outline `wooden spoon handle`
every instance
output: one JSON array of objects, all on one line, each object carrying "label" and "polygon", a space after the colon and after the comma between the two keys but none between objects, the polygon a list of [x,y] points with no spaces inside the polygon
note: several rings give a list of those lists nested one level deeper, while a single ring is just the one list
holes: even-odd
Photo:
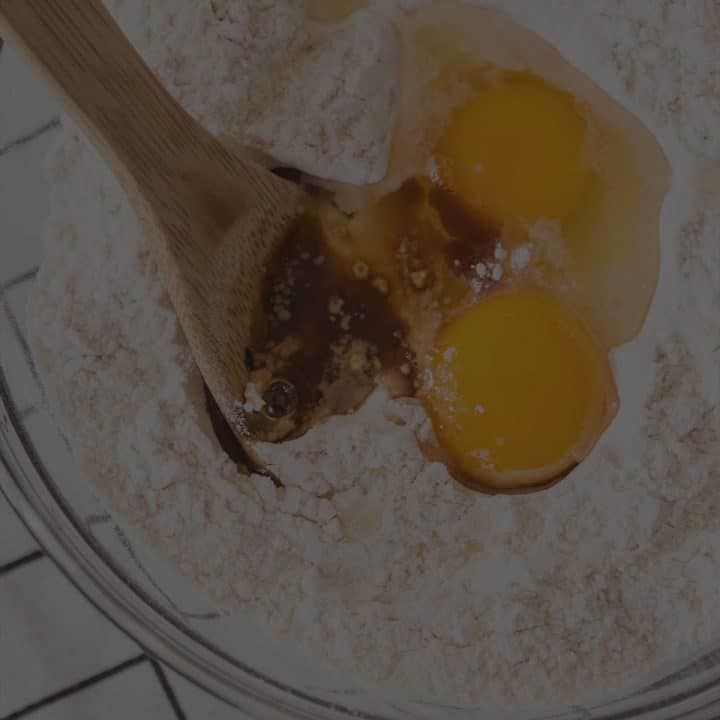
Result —
[{"label": "wooden spoon handle", "polygon": [[117,174],[142,218],[151,215],[155,224],[170,230],[164,239],[174,245],[178,227],[191,219],[207,230],[209,235],[223,231],[242,214],[258,206],[273,207],[282,189],[280,180],[264,169],[228,150],[184,111],[145,64],[100,0],[0,0],[0,29],[52,85]]},{"label": "wooden spoon handle", "polygon": [[170,176],[174,148],[191,145],[203,131],[178,105],[144,63],[105,8],[101,0],[0,0],[0,21],[2,28],[30,60],[55,87],[95,142],[114,166],[126,169],[142,188],[154,185],[160,175]]}]

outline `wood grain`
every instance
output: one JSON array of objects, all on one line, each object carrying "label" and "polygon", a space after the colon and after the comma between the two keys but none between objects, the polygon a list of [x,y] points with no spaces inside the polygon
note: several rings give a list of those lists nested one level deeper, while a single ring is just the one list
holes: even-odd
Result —
[{"label": "wood grain", "polygon": [[185,112],[150,71],[99,0],[0,0],[0,30],[55,89],[71,114],[78,120],[120,179],[151,242],[164,283],[201,372],[220,407],[253,459],[258,462],[237,414],[247,379],[244,358],[266,263],[304,201],[302,191],[226,147]]}]

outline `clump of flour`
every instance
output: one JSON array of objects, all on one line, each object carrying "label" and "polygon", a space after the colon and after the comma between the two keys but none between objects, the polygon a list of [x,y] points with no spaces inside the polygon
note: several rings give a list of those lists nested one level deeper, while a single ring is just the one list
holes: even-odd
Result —
[{"label": "clump of flour", "polygon": [[[550,491],[526,497],[485,497],[452,483],[445,469],[424,459],[418,443],[429,431],[423,409],[376,394],[354,417],[334,418],[299,440],[263,450],[288,486],[278,490],[267,477],[241,475],[217,445],[205,414],[200,378],[159,282],[149,250],[123,193],[95,152],[68,121],[50,163],[54,196],[47,251],[30,312],[33,346],[58,413],[69,429],[78,462],[115,511],[224,607],[241,610],[326,664],[397,692],[498,706],[567,700],[609,687],[720,635],[720,457],[718,435],[720,265],[718,197],[692,190],[697,173],[720,153],[717,20],[713,3],[606,0],[497,0],[487,4],[502,8],[558,46],[577,66],[638,113],[661,137],[678,177],[663,215],[663,271],[658,295],[643,336],[616,356],[623,411],[591,457],[568,479]],[[111,0],[108,4],[147,59],[186,108],[214,131],[231,135],[313,173],[359,183],[380,177],[385,169],[392,125],[397,57],[393,27],[383,16],[364,10],[334,32],[309,24],[300,2],[208,0]]]}]

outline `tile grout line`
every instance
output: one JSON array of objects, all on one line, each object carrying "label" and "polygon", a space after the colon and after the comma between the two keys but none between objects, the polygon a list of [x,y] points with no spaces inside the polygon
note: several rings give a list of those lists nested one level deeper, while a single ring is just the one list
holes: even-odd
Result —
[{"label": "tile grout line", "polygon": [[56,116],[51,120],[27,134],[8,142],[0,148],[0,157],[1,157],[20,147],[25,146],[47,133],[47,132],[60,126],[61,122],[60,116]]},{"label": "tile grout line", "polygon": [[13,278],[0,286],[0,291],[5,292],[10,291],[23,284],[34,280],[39,272],[39,267],[35,267],[22,274]]},{"label": "tile grout line", "polygon": [[21,329],[20,324],[14,312],[11,307],[7,296],[7,292],[4,290],[0,292],[0,300],[16,339],[20,346],[26,363],[35,382],[40,393],[41,403],[43,407],[47,405],[47,399],[44,386],[38,374],[30,347]]},{"label": "tile grout line", "polygon": [[40,700],[11,713],[0,720],[18,720],[69,697],[77,694],[89,688],[148,661],[147,655],[139,655],[109,669],[101,672],[84,680],[69,686]]},{"label": "tile grout line", "polygon": [[176,694],[162,666],[156,660],[151,660],[151,665],[173,710],[177,720],[187,720],[187,717],[181,706]]},{"label": "tile grout line", "polygon": [[0,566],[0,579],[7,574],[11,573],[13,571],[44,558],[45,555],[43,551],[38,550],[23,556],[15,560]]}]

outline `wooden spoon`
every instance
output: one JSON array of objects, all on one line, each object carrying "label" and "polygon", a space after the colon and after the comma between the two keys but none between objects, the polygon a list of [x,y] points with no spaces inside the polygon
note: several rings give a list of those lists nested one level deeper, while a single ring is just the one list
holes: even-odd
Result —
[{"label": "wooden spoon", "polygon": [[252,461],[261,466],[242,422],[242,404],[247,378],[245,351],[249,342],[253,315],[258,304],[266,263],[284,237],[293,218],[301,212],[306,198],[302,190],[229,149],[188,115],[153,75],[99,0],[0,0],[0,29],[56,89],[61,99],[93,140],[122,183],[151,242],[161,276],[201,372],[219,406]]}]

